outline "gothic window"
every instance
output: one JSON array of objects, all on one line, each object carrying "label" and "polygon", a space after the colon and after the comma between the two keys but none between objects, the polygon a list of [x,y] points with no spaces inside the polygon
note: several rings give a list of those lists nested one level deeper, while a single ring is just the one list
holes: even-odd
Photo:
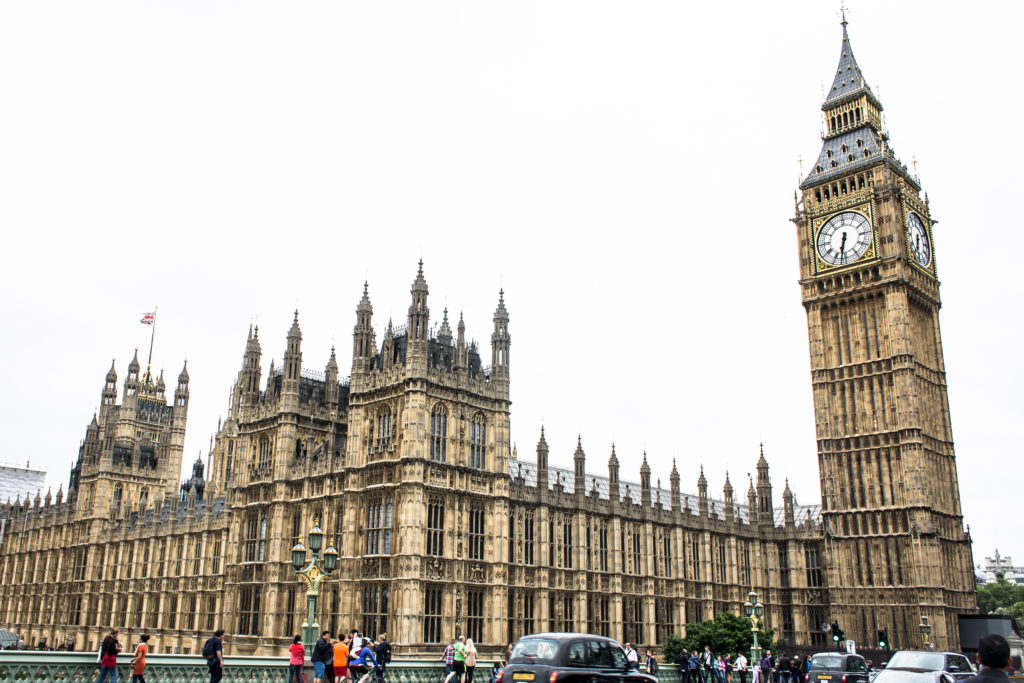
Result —
[{"label": "gothic window", "polygon": [[243,562],[263,562],[265,558],[267,524],[266,513],[250,513],[246,521],[245,529],[244,550]]},{"label": "gothic window", "polygon": [[221,562],[222,542],[219,537],[214,541],[213,545],[211,574],[216,574],[221,572]]},{"label": "gothic window", "polygon": [[674,617],[674,605],[671,599],[663,598],[658,598],[655,603],[656,625],[656,642],[661,643],[665,642],[669,634],[673,633]]},{"label": "gothic window", "polygon": [[192,631],[196,630],[197,597],[195,595],[191,595],[186,599],[185,618],[185,630]]},{"label": "gothic window", "polygon": [[[534,566],[534,520],[532,511],[524,514],[523,529],[523,560],[526,565]],[[526,631],[528,633],[533,631]]]},{"label": "gothic window", "polygon": [[389,607],[389,591],[388,584],[375,583],[364,587],[363,604],[363,625],[362,632],[371,638],[387,632],[387,623]]},{"label": "gothic window", "polygon": [[593,570],[593,561],[592,528],[588,520],[586,528],[586,536],[585,540],[584,553],[586,557],[586,570]]},{"label": "gothic window", "polygon": [[469,509],[469,532],[468,536],[469,544],[469,559],[474,560],[480,560],[484,559],[484,536],[485,532],[484,511],[482,507],[475,505]]},{"label": "gothic window", "polygon": [[608,637],[610,636],[609,603],[609,598],[591,594],[588,600],[588,631],[593,634],[602,635]]},{"label": "gothic window", "polygon": [[701,536],[695,533],[691,539],[689,556],[690,564],[690,580],[701,581],[701,554],[700,550],[701,542]]},{"label": "gothic window", "polygon": [[394,419],[391,409],[387,406],[383,406],[377,411],[376,418],[376,423],[375,438],[373,446],[376,451],[384,450],[391,446],[394,432]]},{"label": "gothic window", "polygon": [[367,534],[366,555],[391,554],[392,498],[390,494],[371,500],[368,506],[366,533]]},{"label": "gothic window", "polygon": [[641,572],[641,535],[639,529],[634,529],[632,533],[632,557],[631,555],[632,565],[631,570],[633,574],[639,575]]},{"label": "gothic window", "polygon": [[238,633],[242,635],[259,635],[261,587],[256,585],[254,586],[245,586],[241,588],[239,598],[239,622]]},{"label": "gothic window", "polygon": [[444,553],[444,526],[445,506],[442,500],[438,499],[433,499],[428,503],[427,526],[427,555],[434,556],[442,556]]},{"label": "gothic window", "polygon": [[192,560],[192,576],[198,576],[200,572],[201,543],[199,535],[197,534],[193,545]]},{"label": "gothic window", "polygon": [[514,514],[509,516],[509,549],[508,560],[509,564],[514,564],[516,555],[516,530],[517,526],[515,516]]},{"label": "gothic window", "polygon": [[624,639],[630,642],[643,642],[645,639],[644,635],[643,616],[643,602],[642,598],[631,596],[623,597]]},{"label": "gothic window", "polygon": [[556,529],[553,516],[549,518],[548,533],[548,558],[547,567],[555,567],[556,541],[555,537]]},{"label": "gothic window", "polygon": [[471,424],[470,437],[470,467],[482,469],[485,465],[486,428],[485,423],[484,416],[478,413],[474,417]]},{"label": "gothic window", "polygon": [[260,438],[257,465],[257,470],[262,471],[269,469],[272,449],[270,440],[266,437]]},{"label": "gothic window", "polygon": [[115,512],[119,512],[122,499],[122,488],[121,484],[117,484],[114,486],[113,497],[113,507]]},{"label": "gothic window", "polygon": [[562,523],[561,550],[562,566],[569,569],[573,568],[573,521],[571,517],[565,517]]},{"label": "gothic window", "polygon": [[169,539],[158,541],[159,549],[157,560],[157,566],[155,576],[162,577],[166,576],[166,568],[165,564],[166,552],[166,545],[171,541]]},{"label": "gothic window", "polygon": [[447,410],[443,404],[438,403],[432,410],[430,420],[430,429],[429,456],[431,460],[442,462],[446,462],[447,420],[448,417]]},{"label": "gothic window", "polygon": [[466,627],[467,637],[476,643],[483,642],[484,592],[482,589],[469,589],[467,592],[467,602]]},{"label": "gothic window", "polygon": [[424,633],[423,637],[425,643],[441,643],[441,630],[442,608],[443,589],[441,585],[432,584],[427,586],[424,592]]},{"label": "gothic window", "polygon": [[146,509],[148,502],[148,489],[145,487],[143,487],[140,492],[140,498],[139,496],[140,506],[140,510]]},{"label": "gothic window", "polygon": [[790,588],[790,571],[787,545],[781,542],[778,546],[780,577],[780,584],[782,588]]},{"label": "gothic window", "polygon": [[163,621],[163,627],[166,629],[177,629],[177,604],[178,600],[176,595],[170,595],[165,597],[165,613]]},{"label": "gothic window", "polygon": [[207,617],[205,630],[212,631],[215,627],[216,620],[218,616],[216,597],[212,595],[207,597],[206,604],[206,610],[205,610]]},{"label": "gothic window", "polygon": [[600,571],[609,571],[609,535],[607,522],[601,522],[598,531],[598,544],[599,552],[598,557],[599,563],[598,567]]},{"label": "gothic window", "polygon": [[741,564],[740,568],[741,582],[744,586],[752,585],[751,574],[751,565],[750,548],[748,543],[743,543],[740,553]]},{"label": "gothic window", "polygon": [[291,537],[292,535],[291,546],[293,547],[302,540],[302,516],[301,512],[297,511],[293,513],[291,521]]},{"label": "gothic window", "polygon": [[823,584],[819,550],[815,547],[808,547],[805,551],[805,557],[807,580],[807,587],[821,587]]}]

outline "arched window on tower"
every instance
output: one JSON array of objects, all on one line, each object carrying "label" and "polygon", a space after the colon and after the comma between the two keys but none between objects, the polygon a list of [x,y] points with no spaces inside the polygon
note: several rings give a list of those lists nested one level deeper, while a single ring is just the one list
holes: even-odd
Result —
[{"label": "arched window on tower", "polygon": [[119,512],[121,502],[122,498],[122,488],[121,484],[116,484],[113,491],[113,508],[115,512]]},{"label": "arched window on tower", "polygon": [[482,469],[485,467],[486,423],[483,414],[477,413],[473,418],[471,425],[470,438],[470,467]]},{"label": "arched window on tower", "polygon": [[442,462],[446,461],[447,412],[447,410],[443,404],[438,403],[431,412],[430,425],[430,435],[429,456],[431,460]]},{"label": "arched window on tower", "polygon": [[257,464],[257,469],[262,471],[263,470],[270,467],[270,463],[272,450],[270,441],[266,436],[260,439]]},{"label": "arched window on tower", "polygon": [[379,451],[390,447],[393,439],[393,416],[390,407],[384,406],[377,411],[376,422],[376,431],[374,443],[374,448]]},{"label": "arched window on tower", "polygon": [[146,509],[148,501],[148,490],[145,486],[141,490],[139,498],[140,506],[140,510]]}]

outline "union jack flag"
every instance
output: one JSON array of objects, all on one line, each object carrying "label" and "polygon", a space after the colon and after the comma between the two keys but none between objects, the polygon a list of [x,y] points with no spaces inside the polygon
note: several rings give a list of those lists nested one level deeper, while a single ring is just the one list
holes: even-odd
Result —
[{"label": "union jack flag", "polygon": [[147,325],[151,325],[155,324],[155,312],[144,312],[140,321],[141,323]]}]

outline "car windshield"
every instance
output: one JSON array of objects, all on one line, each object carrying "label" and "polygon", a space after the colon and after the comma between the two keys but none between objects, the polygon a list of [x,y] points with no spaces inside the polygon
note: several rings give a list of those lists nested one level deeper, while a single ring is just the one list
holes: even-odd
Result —
[{"label": "car windshield", "polygon": [[838,655],[816,655],[812,658],[809,669],[814,670],[839,670],[842,666],[842,657]]},{"label": "car windshield", "polygon": [[558,641],[552,639],[534,638],[524,638],[517,642],[509,659],[510,663],[521,662],[529,663],[534,662],[548,662],[552,660],[557,650]]},{"label": "car windshield", "polygon": [[889,661],[888,668],[911,668],[938,671],[943,670],[944,664],[944,658],[942,654],[938,653],[907,651],[902,651],[894,654]]},{"label": "car windshield", "polygon": [[892,669],[888,667],[882,671],[873,679],[873,683],[935,683],[935,674],[930,672],[921,672]]}]

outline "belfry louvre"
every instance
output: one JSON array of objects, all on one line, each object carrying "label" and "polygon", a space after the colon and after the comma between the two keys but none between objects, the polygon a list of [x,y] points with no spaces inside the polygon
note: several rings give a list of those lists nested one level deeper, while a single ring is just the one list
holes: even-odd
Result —
[{"label": "belfry louvre", "polygon": [[250,329],[228,409],[211,445],[207,466],[197,459],[190,479],[179,485],[189,398],[189,374],[183,368],[170,403],[164,381],[132,359],[120,393],[112,365],[65,491],[12,501],[2,508],[4,531],[0,547],[0,628],[93,650],[110,626],[151,633],[157,650],[196,653],[210,630],[225,628],[234,653],[282,654],[303,620],[306,598],[291,566],[290,550],[317,520],[340,555],[338,571],[322,586],[317,617],[324,628],[387,634],[404,654],[432,652],[458,632],[495,651],[526,632],[587,631],[654,646],[692,622],[739,609],[751,587],[759,591],[776,634],[793,644],[824,645],[821,624],[838,619],[849,638],[865,643],[883,628],[897,648],[921,647],[918,619],[929,616],[937,648],[957,649],[956,614],[976,609],[969,536],[963,531],[938,331],[938,294],[928,204],[880,132],[880,104],[867,87],[852,55],[844,21],[840,69],[823,109],[831,123],[818,164],[802,185],[795,220],[810,341],[823,506],[798,506],[787,484],[777,505],[763,449],[746,492],[737,497],[727,476],[720,497],[711,497],[701,468],[694,494],[684,493],[674,464],[667,489],[652,485],[648,461],[622,479],[614,446],[607,452],[607,475],[588,473],[582,438],[577,442],[571,471],[548,466],[549,448],[541,428],[534,460],[519,459],[510,441],[510,318],[501,294],[494,314],[489,367],[460,319],[453,332],[446,310],[432,333],[422,262],[414,280],[406,324],[376,337],[368,288],[357,305],[350,378],[342,380],[333,348],[322,372],[303,369],[298,312],[285,341],[284,363],[263,375],[259,332]]}]

